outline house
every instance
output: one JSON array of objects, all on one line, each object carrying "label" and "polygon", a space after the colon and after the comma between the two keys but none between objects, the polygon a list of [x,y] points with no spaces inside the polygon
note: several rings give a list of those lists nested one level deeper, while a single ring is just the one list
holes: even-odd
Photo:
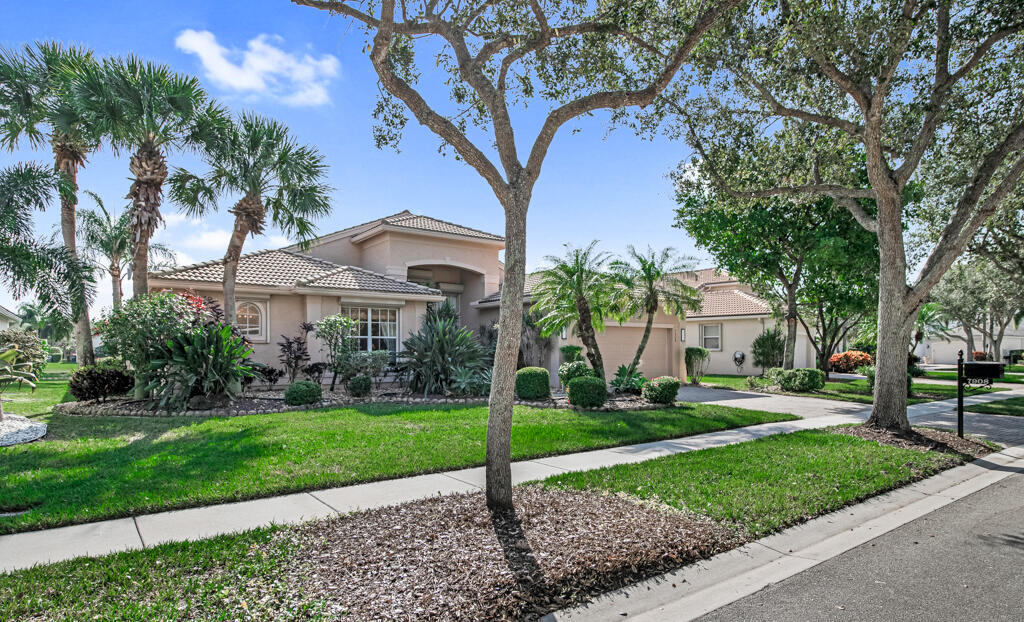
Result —
[{"label": "house", "polygon": [[[340,311],[360,320],[359,348],[400,350],[406,337],[419,329],[428,304],[449,300],[457,310],[462,324],[473,330],[496,323],[504,268],[498,253],[504,249],[504,237],[406,211],[320,236],[303,249],[298,245],[244,254],[240,259],[236,284],[238,327],[253,345],[256,360],[276,366],[280,336],[297,334],[301,322],[313,322]],[[683,319],[659,312],[640,369],[647,377],[682,374],[685,346],[702,345],[711,351],[709,373],[755,373],[750,352],[751,340],[774,323],[768,303],[752,293],[750,288],[721,272],[710,268],[681,275],[704,293],[703,308]],[[215,260],[150,274],[150,290],[188,291],[222,301],[223,261]],[[598,338],[610,378],[619,365],[631,361],[643,332],[645,317],[622,323],[610,322]],[[573,335],[558,335],[545,363],[557,384],[557,367],[561,362],[558,346],[579,343]],[[798,344],[797,365],[813,367],[814,355],[805,341]],[[525,306],[532,304],[531,292],[540,279],[536,272],[526,277]],[[324,357],[312,335],[310,351],[316,361]],[[738,370],[732,359],[736,351],[743,352],[747,360]]]},{"label": "house", "polygon": [[[935,337],[922,341],[915,350],[915,354],[921,357],[923,363],[929,364],[956,365],[959,350],[964,350],[966,359],[967,344],[966,335],[962,327],[957,327],[951,330],[953,339],[946,339]],[[1001,358],[999,362],[1006,362],[1011,351],[1019,351],[1024,350],[1024,324],[1015,327],[1011,324],[1005,331],[1001,345]],[[976,349],[983,350],[983,336],[975,331],[974,337]]]},{"label": "house", "polygon": [[0,330],[5,330],[11,328],[17,328],[21,322],[21,317],[14,312],[1,305],[0,306]]}]

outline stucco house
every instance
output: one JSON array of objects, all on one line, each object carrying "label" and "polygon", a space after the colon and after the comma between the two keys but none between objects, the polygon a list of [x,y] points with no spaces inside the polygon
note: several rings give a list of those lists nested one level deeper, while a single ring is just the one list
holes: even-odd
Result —
[{"label": "stucco house", "polygon": [[[239,261],[236,289],[239,328],[253,344],[256,359],[276,366],[280,336],[297,334],[301,322],[314,322],[325,316],[341,312],[360,320],[359,346],[363,349],[401,350],[405,337],[419,329],[428,305],[449,299],[459,312],[461,323],[473,330],[496,323],[504,268],[498,253],[504,249],[504,237],[405,211],[321,236],[304,249],[296,245],[244,254]],[[732,359],[735,351],[745,352],[747,360],[739,373],[755,373],[749,347],[754,337],[774,322],[768,302],[754,295],[749,287],[715,269],[706,269],[681,275],[704,293],[703,308],[683,319],[659,313],[640,368],[646,376],[681,375],[685,346],[702,345],[711,351],[710,373],[738,373]],[[150,274],[150,291],[190,291],[222,301],[223,261],[215,260]],[[643,332],[644,317],[622,324],[611,322],[598,338],[610,377],[620,364],[630,362]],[[555,336],[547,365],[556,384],[561,345],[577,343],[575,336]],[[805,341],[798,344],[797,365],[813,366],[813,352]],[[539,281],[536,272],[526,278],[525,305],[531,305],[531,289]],[[323,360],[315,339],[309,348],[315,360]]]},{"label": "stucco house", "polygon": [[0,306],[0,330],[5,330],[11,328],[15,328],[19,326],[21,322],[21,317],[14,312],[1,305]]}]

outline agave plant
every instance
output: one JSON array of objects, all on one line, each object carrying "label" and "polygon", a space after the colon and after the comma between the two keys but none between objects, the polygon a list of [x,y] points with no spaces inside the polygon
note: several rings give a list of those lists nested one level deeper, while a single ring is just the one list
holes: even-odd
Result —
[{"label": "agave plant", "polygon": [[[36,375],[32,372],[33,362],[18,362],[19,351],[16,344],[9,344],[0,351],[0,394],[4,391],[15,384],[27,384],[35,391],[37,379]],[[4,417],[2,399],[0,399],[0,422]]]},{"label": "agave plant", "polygon": [[406,350],[401,353],[403,372],[408,378],[410,390],[425,394],[445,394],[451,392],[456,370],[460,368],[477,368],[485,361],[484,350],[471,331],[461,325],[442,305],[439,310],[427,314],[422,329],[408,338],[405,343]]}]

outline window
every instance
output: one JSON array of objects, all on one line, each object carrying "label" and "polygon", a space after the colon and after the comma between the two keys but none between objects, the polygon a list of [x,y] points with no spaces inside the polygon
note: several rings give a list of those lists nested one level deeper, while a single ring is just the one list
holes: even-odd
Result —
[{"label": "window", "polygon": [[357,349],[362,351],[383,350],[394,352],[398,351],[398,310],[385,308],[341,307],[341,313],[357,321],[354,338]]},{"label": "window", "polygon": [[448,293],[444,293],[445,301],[452,306],[456,313],[456,317],[459,318],[461,317],[460,308],[461,295],[457,293]]},{"label": "window", "polygon": [[258,303],[245,301],[237,304],[236,309],[237,320],[236,321],[236,326],[241,335],[251,339],[264,339],[263,320],[263,310]]},{"label": "window", "polygon": [[701,345],[708,350],[717,351],[721,350],[721,324],[707,324],[700,326],[701,338]]}]

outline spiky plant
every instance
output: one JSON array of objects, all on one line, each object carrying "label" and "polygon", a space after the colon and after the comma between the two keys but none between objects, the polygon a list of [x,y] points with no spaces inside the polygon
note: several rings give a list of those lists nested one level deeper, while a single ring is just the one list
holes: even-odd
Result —
[{"label": "spiky plant", "polygon": [[622,303],[620,311],[623,318],[631,318],[642,314],[646,315],[645,329],[633,359],[627,370],[627,377],[636,370],[649,340],[655,317],[660,308],[670,314],[684,317],[687,310],[699,310],[702,299],[701,293],[678,278],[679,273],[693,269],[693,265],[686,259],[679,257],[671,247],[656,251],[650,247],[643,253],[631,245],[627,249],[627,258],[614,260],[610,265],[614,277],[622,289]]},{"label": "spiky plant", "polygon": [[75,107],[94,131],[108,138],[115,152],[130,151],[129,167],[132,182],[127,198],[131,199],[133,294],[140,295],[148,294],[148,265],[150,240],[162,221],[160,210],[164,184],[168,176],[166,156],[169,150],[198,147],[225,129],[228,119],[224,109],[212,102],[195,77],[174,72],[167,66],[147,62],[135,56],[110,59],[79,72],[72,86]]},{"label": "spiky plant", "polygon": [[[61,230],[64,244],[70,256],[77,257],[76,234],[77,174],[84,165],[89,154],[99,146],[99,136],[73,105],[70,89],[75,76],[96,63],[90,50],[54,42],[38,42],[16,50],[0,48],[0,145],[11,152],[26,141],[33,149],[49,145],[53,155],[55,169],[63,173],[69,181],[69,190],[61,195]],[[94,364],[87,300],[82,297],[73,302],[78,360],[86,364]],[[79,288],[79,295],[84,296],[84,288]]]},{"label": "spiky plant", "polygon": [[211,170],[201,176],[183,169],[177,169],[170,179],[170,198],[185,208],[188,215],[197,216],[214,209],[217,197],[228,192],[243,195],[230,211],[236,218],[224,260],[223,288],[227,323],[236,324],[235,283],[239,261],[246,236],[263,234],[269,211],[270,220],[286,235],[305,243],[315,235],[313,220],[330,213],[329,187],[323,183],[327,168],[324,158],[315,147],[298,144],[284,124],[250,113],[244,113],[222,133],[215,134],[203,146],[202,157]]},{"label": "spiky plant", "polygon": [[[0,393],[14,385],[26,384],[34,390],[36,386],[37,376],[32,372],[33,362],[18,362],[18,347],[14,344],[0,346]],[[4,417],[2,399],[0,399],[0,422]]]}]

